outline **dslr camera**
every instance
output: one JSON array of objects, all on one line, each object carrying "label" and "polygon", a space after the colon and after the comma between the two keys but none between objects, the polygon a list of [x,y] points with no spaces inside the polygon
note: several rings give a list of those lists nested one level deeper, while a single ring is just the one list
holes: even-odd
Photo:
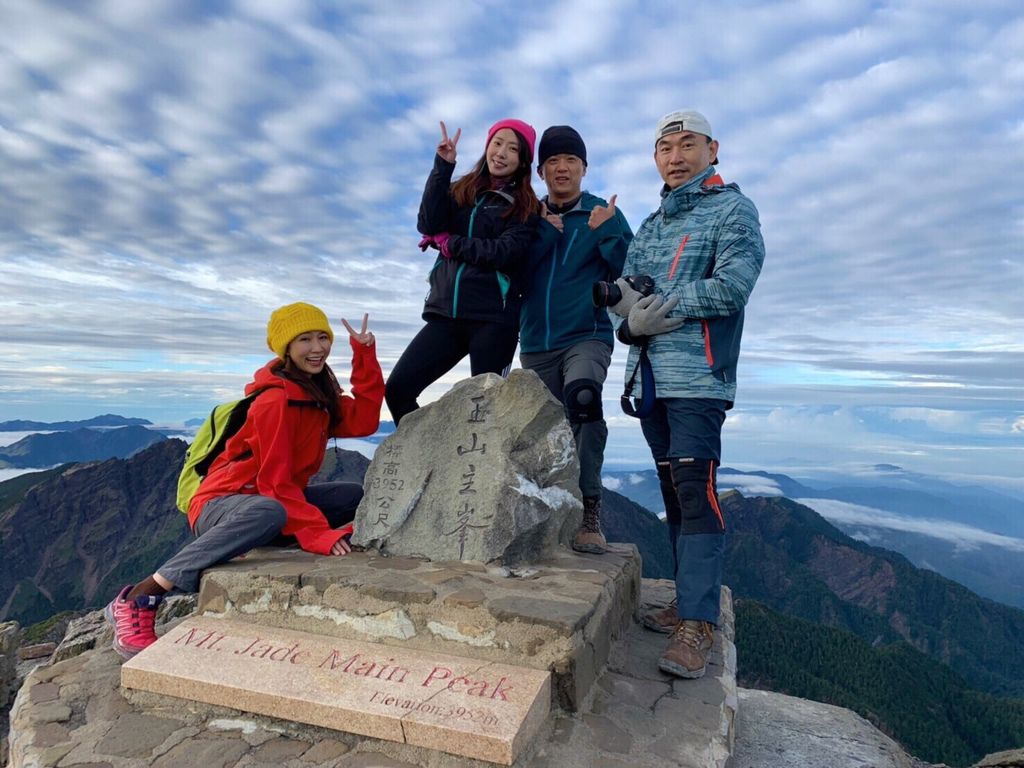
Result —
[{"label": "dslr camera", "polygon": [[[592,299],[595,307],[610,307],[622,301],[622,290],[613,282],[598,281],[592,285]],[[655,289],[654,279],[648,275],[630,275],[621,277],[631,287],[645,297],[651,295]]]}]

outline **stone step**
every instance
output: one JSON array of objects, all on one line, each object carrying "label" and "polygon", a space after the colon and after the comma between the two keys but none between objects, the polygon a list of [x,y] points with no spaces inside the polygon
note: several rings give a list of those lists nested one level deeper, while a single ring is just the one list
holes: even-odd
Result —
[{"label": "stone step", "polygon": [[[695,680],[682,680],[661,673],[656,664],[667,642],[667,636],[646,630],[636,623],[616,645],[585,714],[556,713],[551,735],[528,764],[532,768],[665,768],[725,768],[733,751],[738,704],[734,634],[734,614],[730,589],[722,587],[721,616],[705,676]],[[642,612],[667,605],[675,595],[675,584],[669,580],[643,580]]]},{"label": "stone step", "polygon": [[205,572],[199,597],[199,614],[334,637],[502,663],[552,672],[552,706],[574,712],[583,703],[608,659],[612,643],[634,622],[640,589],[641,562],[634,544],[615,544],[605,555],[580,555],[564,549],[545,560],[518,571],[463,562],[439,562],[400,557],[385,557],[374,551],[357,552],[344,557],[324,558],[297,550],[265,549]]}]

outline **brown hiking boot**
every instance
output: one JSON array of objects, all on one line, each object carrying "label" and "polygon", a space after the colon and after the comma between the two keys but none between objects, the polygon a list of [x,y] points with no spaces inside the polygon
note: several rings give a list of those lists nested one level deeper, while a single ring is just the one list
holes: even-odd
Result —
[{"label": "brown hiking boot", "polygon": [[713,643],[713,634],[714,628],[711,623],[697,620],[680,620],[669,639],[668,644],[658,663],[659,669],[666,673],[683,678],[699,678],[704,676],[709,653]]},{"label": "brown hiking boot", "polygon": [[583,553],[604,554],[607,550],[607,542],[601,531],[600,522],[601,498],[583,499],[583,519],[581,525],[576,534],[572,546],[573,550]]},{"label": "brown hiking boot", "polygon": [[665,634],[671,634],[679,622],[677,611],[677,600],[674,598],[669,605],[661,609],[649,611],[642,616],[642,623],[644,627],[653,631]]}]

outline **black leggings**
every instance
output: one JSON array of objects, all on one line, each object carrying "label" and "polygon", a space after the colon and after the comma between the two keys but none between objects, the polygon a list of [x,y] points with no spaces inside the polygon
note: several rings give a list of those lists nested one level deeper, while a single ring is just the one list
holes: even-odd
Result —
[{"label": "black leggings", "polygon": [[492,322],[430,318],[407,347],[393,369],[386,383],[386,401],[396,425],[406,414],[418,408],[417,398],[426,388],[450,370],[468,354],[473,376],[488,372],[504,375],[511,364],[518,341],[518,332],[514,327]]}]

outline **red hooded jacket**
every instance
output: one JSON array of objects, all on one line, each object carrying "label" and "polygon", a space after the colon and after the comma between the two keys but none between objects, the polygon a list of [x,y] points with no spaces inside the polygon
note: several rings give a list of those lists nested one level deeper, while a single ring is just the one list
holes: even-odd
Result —
[{"label": "red hooded jacket", "polygon": [[369,347],[350,340],[353,351],[351,395],[339,394],[342,418],[333,433],[328,434],[329,416],[298,384],[275,375],[272,370],[281,363],[276,358],[255,373],[253,381],[245,387],[246,394],[264,390],[251,404],[245,424],[228,442],[224,450],[213,463],[191,502],[188,515],[190,525],[194,526],[204,504],[213,498],[234,494],[257,494],[277,499],[286,509],[287,521],[281,533],[295,536],[303,550],[325,555],[343,534],[331,529],[319,509],[305,500],[304,491],[310,479],[322,465],[328,437],[355,437],[372,435],[377,429],[385,387],[381,369],[375,355],[375,345]]}]

